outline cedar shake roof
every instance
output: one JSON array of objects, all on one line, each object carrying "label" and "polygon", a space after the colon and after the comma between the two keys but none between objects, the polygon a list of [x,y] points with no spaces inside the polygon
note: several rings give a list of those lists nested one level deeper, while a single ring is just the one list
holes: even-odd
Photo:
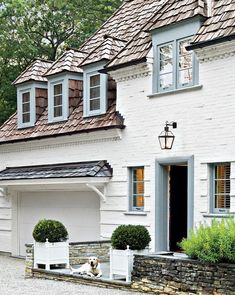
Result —
[{"label": "cedar shake roof", "polygon": [[42,114],[33,127],[21,129],[17,129],[17,112],[13,115],[4,123],[0,129],[0,144],[10,142],[18,141],[22,141],[45,138],[46,137],[68,135],[79,133],[89,132],[97,130],[116,128],[124,129],[124,120],[122,116],[116,111],[116,102],[113,102],[106,112],[106,114],[98,116],[85,118],[83,116],[83,101],[81,100],[78,107],[75,108],[69,117],[67,121],[48,124],[48,110],[46,109]]},{"label": "cedar shake roof", "polygon": [[81,62],[82,62],[86,55],[87,54],[83,52],[78,50],[72,49],[67,49],[62,56],[58,58],[44,74],[44,77],[60,73],[65,71],[79,73],[83,73],[83,71],[79,66]]},{"label": "cedar shake roof", "polygon": [[125,46],[126,42],[122,40],[111,37],[112,36],[105,35],[104,38],[103,42],[96,47],[84,60],[80,66],[82,66],[97,62],[103,60],[110,60]]},{"label": "cedar shake roof", "polygon": [[36,59],[29,67],[18,76],[12,84],[17,85],[26,82],[30,81],[47,82],[47,79],[43,77],[44,74],[49,68],[52,64],[52,61],[45,60],[41,59]]},{"label": "cedar shake roof", "polygon": [[106,160],[101,161],[84,162],[74,163],[60,164],[44,165],[36,166],[14,167],[9,167],[1,171],[0,172],[0,181],[9,180],[15,180],[38,179],[63,178],[88,177],[112,177],[112,168]]},{"label": "cedar shake roof", "polygon": [[204,0],[169,0],[167,1],[163,1],[161,6],[158,6],[157,12],[153,15],[141,29],[128,43],[124,48],[124,49],[119,52],[116,57],[107,64],[105,68],[109,70],[120,67],[120,65],[126,65],[129,63],[139,62],[143,61],[146,57],[148,53],[152,46],[152,38],[149,32],[151,30],[179,22],[180,21],[188,19],[198,15],[206,16],[206,12],[207,8]]},{"label": "cedar shake roof", "polygon": [[199,44],[201,44],[209,41],[210,42],[231,36],[235,37],[235,0],[220,0],[214,1],[214,5],[212,15],[209,19],[207,19],[201,28],[195,36],[191,43],[193,47],[200,47]]}]

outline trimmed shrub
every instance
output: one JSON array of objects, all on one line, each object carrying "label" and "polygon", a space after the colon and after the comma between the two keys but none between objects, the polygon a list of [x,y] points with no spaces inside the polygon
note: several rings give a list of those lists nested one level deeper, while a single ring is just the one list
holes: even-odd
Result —
[{"label": "trimmed shrub", "polygon": [[34,238],[36,242],[42,242],[42,243],[46,242],[46,238],[50,243],[56,242],[62,242],[67,240],[68,238],[68,234],[67,230],[64,225],[60,222],[55,220],[49,220],[43,219],[38,222],[35,226],[33,232],[33,238]]},{"label": "trimmed shrub", "polygon": [[114,231],[111,238],[111,243],[113,248],[123,250],[127,249],[127,245],[129,245],[130,249],[133,250],[141,250],[147,247],[150,243],[151,239],[150,235],[148,231],[144,226],[140,225],[119,225]]},{"label": "trimmed shrub", "polygon": [[183,239],[180,245],[184,252],[190,257],[194,259],[198,259],[205,262],[214,263],[222,262],[235,263],[235,220],[232,218],[227,218],[220,221],[212,220],[211,226],[207,225],[201,225],[196,231],[191,233],[188,239]]}]

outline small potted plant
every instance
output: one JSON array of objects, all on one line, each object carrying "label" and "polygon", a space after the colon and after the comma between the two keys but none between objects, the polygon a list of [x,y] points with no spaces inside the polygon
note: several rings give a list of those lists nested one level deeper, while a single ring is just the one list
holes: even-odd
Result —
[{"label": "small potted plant", "polygon": [[134,254],[144,254],[148,253],[148,249],[146,248],[149,244],[151,240],[150,235],[148,231],[144,226],[140,225],[121,225],[115,229],[113,233],[111,238],[110,259],[110,279],[114,279],[114,275],[123,275],[126,277],[126,281],[129,282],[131,281],[131,273],[133,269]]},{"label": "small potted plant", "polygon": [[49,220],[43,219],[38,222],[35,226],[33,232],[33,237],[35,241],[34,244],[34,267],[37,268],[39,264],[44,264],[46,270],[50,270],[50,265],[64,264],[69,268],[69,253],[68,234],[67,230],[64,225],[60,222],[55,220]]}]

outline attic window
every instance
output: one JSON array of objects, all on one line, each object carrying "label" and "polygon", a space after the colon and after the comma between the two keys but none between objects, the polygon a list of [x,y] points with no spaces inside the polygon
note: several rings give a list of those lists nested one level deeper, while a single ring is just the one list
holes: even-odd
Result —
[{"label": "attic window", "polygon": [[30,92],[25,92],[23,93],[22,94],[22,122],[23,124],[31,122],[30,121]]},{"label": "attic window", "polygon": [[63,91],[62,93],[63,85],[61,84],[57,84],[53,86],[54,100],[54,116],[55,118],[63,116],[62,115],[62,114],[63,108],[62,110],[63,104]]},{"label": "attic window", "polygon": [[96,111],[100,109],[100,74],[98,74],[96,75],[90,76],[90,88],[89,105],[89,110],[92,111]]}]

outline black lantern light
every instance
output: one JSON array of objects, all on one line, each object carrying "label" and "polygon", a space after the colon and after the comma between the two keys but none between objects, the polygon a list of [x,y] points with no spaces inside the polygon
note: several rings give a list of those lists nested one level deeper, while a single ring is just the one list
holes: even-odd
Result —
[{"label": "black lantern light", "polygon": [[173,145],[175,137],[174,135],[169,129],[170,125],[173,129],[177,128],[177,122],[173,122],[169,123],[170,122],[166,121],[164,129],[158,137],[161,149],[171,149]]}]

